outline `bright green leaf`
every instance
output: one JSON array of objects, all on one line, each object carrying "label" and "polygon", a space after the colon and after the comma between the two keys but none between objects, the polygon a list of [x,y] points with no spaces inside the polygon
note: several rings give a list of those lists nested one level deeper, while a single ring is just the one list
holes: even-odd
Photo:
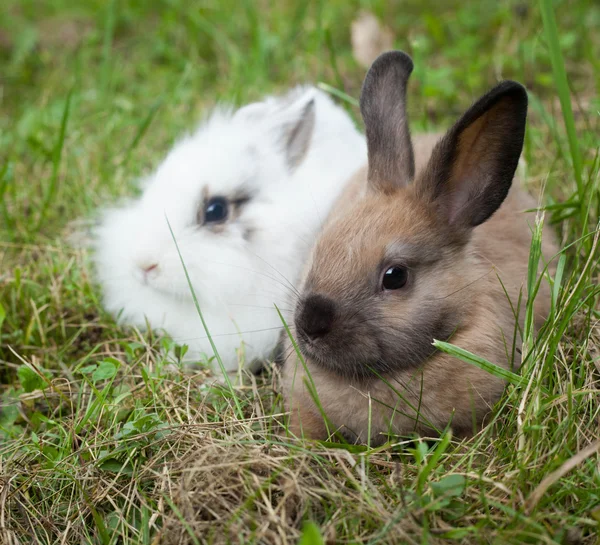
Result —
[{"label": "bright green leaf", "polygon": [[456,357],[464,361],[482,369],[492,375],[516,385],[522,385],[527,383],[526,379],[504,368],[494,364],[483,358],[459,347],[449,343],[434,339],[433,346],[445,353]]},{"label": "bright green leaf", "polygon": [[323,545],[324,541],[319,528],[314,522],[308,521],[304,523],[302,534],[297,545]]},{"label": "bright green leaf", "polygon": [[117,360],[107,359],[100,362],[96,370],[92,374],[92,380],[95,382],[102,380],[112,379],[116,374],[118,369],[118,365],[114,362]]}]

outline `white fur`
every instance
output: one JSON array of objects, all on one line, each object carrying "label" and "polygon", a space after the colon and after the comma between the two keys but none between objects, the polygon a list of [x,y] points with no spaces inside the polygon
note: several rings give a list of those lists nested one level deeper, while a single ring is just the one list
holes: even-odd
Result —
[{"label": "white fur", "polygon": [[[238,369],[238,350],[243,342],[247,367],[253,360],[268,358],[277,343],[282,326],[274,304],[279,306],[288,322],[291,318],[290,296],[316,234],[347,179],[366,162],[366,144],[347,114],[324,93],[312,87],[304,87],[283,98],[268,97],[265,101],[249,105],[235,112],[220,107],[192,134],[178,142],[155,172],[145,181],[142,197],[119,207],[105,211],[96,233],[94,261],[97,275],[104,292],[104,305],[123,323],[145,328],[147,321],[154,328],[163,328],[177,343],[189,345],[188,358],[212,357],[213,352],[199,317],[167,221],[167,217],[179,247],[204,317],[226,369],[232,371]],[[219,234],[197,224],[197,211],[207,187],[210,196],[231,194],[241,186],[250,191],[253,197],[241,210],[241,215]],[[282,128],[300,118],[307,104],[315,98],[315,124],[309,149],[303,161],[292,172],[288,167],[281,138]],[[156,262],[159,266],[145,278],[140,268]],[[255,227],[247,241],[243,233],[248,225]]]}]

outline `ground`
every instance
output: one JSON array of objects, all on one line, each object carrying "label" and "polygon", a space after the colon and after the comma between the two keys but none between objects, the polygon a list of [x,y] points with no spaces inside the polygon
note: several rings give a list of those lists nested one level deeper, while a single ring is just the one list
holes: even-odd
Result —
[{"label": "ground", "polygon": [[[600,520],[600,345],[597,230],[599,212],[600,4],[590,1],[383,1],[275,2],[227,0],[197,3],[174,0],[152,1],[3,0],[0,15],[0,542],[9,544],[292,543],[535,543],[598,543]],[[522,81],[530,92],[530,114],[521,174],[534,192],[544,188],[545,221],[551,222],[565,249],[554,285],[554,312],[537,339],[527,338],[522,383],[510,385],[484,431],[469,441],[444,438],[395,440],[378,449],[332,443],[313,443],[288,437],[273,374],[268,372],[235,389],[203,387],[207,372],[174,371],[165,354],[169,340],[119,327],[103,310],[86,251],[74,244],[74,221],[93,217],[101,205],[133,192],[136,179],[154,167],[176,137],[219,100],[240,104],[299,82],[321,82],[356,99],[365,72],[352,55],[349,28],[361,9],[368,9],[388,25],[395,46],[412,54],[416,66],[410,89],[410,114],[417,131],[442,128],[481,93],[503,77]],[[345,106],[359,120],[352,99]]]}]

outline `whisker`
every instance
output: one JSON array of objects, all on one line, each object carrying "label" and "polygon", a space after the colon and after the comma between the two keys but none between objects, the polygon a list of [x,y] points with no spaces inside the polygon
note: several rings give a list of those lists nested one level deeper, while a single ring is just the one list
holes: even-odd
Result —
[{"label": "whisker", "polygon": [[253,252],[249,252],[264,263],[282,277],[288,284],[293,291],[299,296],[300,296],[300,294],[294,284],[284,275],[279,270],[269,263],[267,261],[257,254]]},{"label": "whisker", "polygon": [[[258,333],[270,331],[281,330],[285,329],[283,325],[279,327],[266,328],[254,330],[248,330],[237,332],[218,334],[213,334],[211,333],[210,337],[213,338],[222,337],[237,336],[241,336],[247,334]],[[199,336],[197,337],[171,337],[174,341],[178,342],[182,342],[208,339],[208,336]]]},{"label": "whisker", "polygon": [[[215,261],[211,260],[206,260],[205,263],[215,264],[230,267],[236,268],[240,270],[244,270],[264,277],[274,281],[286,289],[290,290],[294,293],[298,293],[297,292],[296,288],[291,284],[287,278],[274,268],[273,269],[279,274],[290,284],[289,286],[284,283],[279,279],[273,276],[261,271],[257,271],[246,267],[242,267],[238,265],[229,264]],[[255,254],[254,255],[260,259],[266,264],[270,266],[267,262]]]},{"label": "whisker", "polygon": [[491,273],[494,269],[492,268],[483,274],[479,277],[470,282],[458,289],[442,297],[435,298],[432,300],[441,300],[450,297],[471,286],[477,282],[481,280]]},{"label": "whisker", "polygon": [[[266,292],[258,294],[256,293],[247,293],[244,295],[253,297],[268,298],[270,304],[275,302],[273,300],[278,298],[277,296],[278,294],[269,293],[267,292]],[[291,301],[286,301],[293,303],[298,302],[298,297],[297,295],[288,293],[287,296],[293,295],[293,300]]]},{"label": "whisker", "polygon": [[294,311],[295,310],[279,307],[275,308],[275,306],[262,306],[256,305],[240,304],[233,303],[227,305],[230,306],[243,307],[252,308],[263,309],[277,312],[277,308],[282,312],[286,312],[293,313]]}]

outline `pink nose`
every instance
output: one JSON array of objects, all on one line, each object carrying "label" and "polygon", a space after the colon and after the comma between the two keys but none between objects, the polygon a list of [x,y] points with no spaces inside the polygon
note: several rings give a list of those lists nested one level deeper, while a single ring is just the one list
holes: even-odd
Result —
[{"label": "pink nose", "polygon": [[145,265],[141,265],[140,267],[145,274],[147,274],[154,270],[155,270],[158,268],[158,264],[157,263],[153,263],[151,264]]}]

